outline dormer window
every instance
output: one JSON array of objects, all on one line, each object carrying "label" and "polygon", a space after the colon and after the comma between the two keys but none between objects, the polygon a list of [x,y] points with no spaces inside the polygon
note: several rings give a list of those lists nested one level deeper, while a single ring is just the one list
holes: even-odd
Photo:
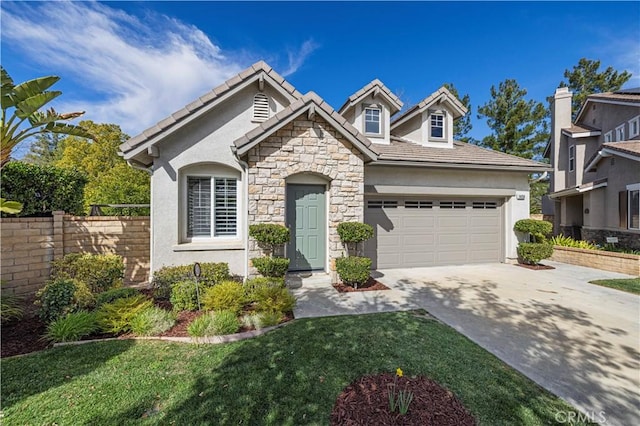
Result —
[{"label": "dormer window", "polygon": [[269,101],[268,97],[264,93],[259,93],[254,96],[253,107],[253,121],[265,121],[269,118],[270,114]]},{"label": "dormer window", "polygon": [[616,141],[624,141],[625,139],[624,124],[616,128]]},{"label": "dormer window", "polygon": [[444,114],[440,113],[432,113],[430,116],[430,138],[440,139],[444,138]]},{"label": "dormer window", "polygon": [[365,108],[364,115],[364,126],[366,134],[381,134],[381,108],[374,106],[370,106]]},{"label": "dormer window", "polygon": [[605,143],[612,142],[613,140],[613,135],[612,131],[608,131],[610,132],[605,133],[604,137],[604,141]]}]

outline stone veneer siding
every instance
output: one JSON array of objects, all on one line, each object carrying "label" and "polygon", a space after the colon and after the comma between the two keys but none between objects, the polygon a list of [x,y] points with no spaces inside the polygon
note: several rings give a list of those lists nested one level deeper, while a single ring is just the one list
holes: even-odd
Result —
[{"label": "stone veneer siding", "polygon": [[582,230],[582,237],[584,240],[591,241],[601,244],[606,244],[606,237],[617,237],[619,241],[617,245],[621,247],[628,248],[636,250],[640,250],[640,234],[631,232],[595,229],[591,229],[583,227]]},{"label": "stone veneer siding", "polygon": [[[326,199],[328,204],[328,242],[327,247],[331,271],[335,268],[333,259],[342,256],[344,250],[337,233],[337,224],[347,221],[364,221],[364,163],[363,154],[322,118],[316,115],[313,120],[308,120],[302,115],[248,151],[248,224],[265,223],[285,224],[286,192],[286,178],[299,173],[311,173],[324,177],[328,182],[328,190]],[[249,245],[249,259],[262,256],[262,251],[252,239]]]}]

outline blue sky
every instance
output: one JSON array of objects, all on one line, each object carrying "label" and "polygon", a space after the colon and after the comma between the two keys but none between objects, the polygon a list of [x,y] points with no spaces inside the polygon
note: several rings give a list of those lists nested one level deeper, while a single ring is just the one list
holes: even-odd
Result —
[{"label": "blue sky", "polygon": [[[17,82],[44,75],[58,75],[63,79],[54,87],[64,92],[54,105],[59,111],[84,110],[88,119],[119,124],[130,136],[138,133],[255,62],[263,58],[301,92],[314,91],[338,109],[347,97],[374,78],[379,78],[408,105],[415,104],[447,82],[453,82],[461,94],[471,95],[474,138],[481,138],[489,133],[484,121],[477,119],[477,107],[488,101],[490,86],[514,77],[533,99],[544,101],[563,78],[563,71],[574,66],[580,58],[600,59],[603,65],[634,73],[626,87],[640,87],[640,2],[492,2],[411,2],[405,3],[371,2],[282,3],[218,2],[1,2],[1,42],[2,64]],[[28,148],[22,145],[17,156]]]}]

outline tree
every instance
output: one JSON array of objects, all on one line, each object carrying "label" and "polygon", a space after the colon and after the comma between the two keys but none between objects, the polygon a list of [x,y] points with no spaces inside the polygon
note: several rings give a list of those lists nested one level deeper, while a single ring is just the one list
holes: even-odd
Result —
[{"label": "tree", "polygon": [[62,139],[61,134],[51,133],[37,134],[35,141],[31,144],[29,152],[26,155],[23,160],[29,163],[41,165],[49,165],[55,163],[59,158],[60,150],[57,149]]},{"label": "tree", "polygon": [[0,168],[9,161],[12,150],[21,142],[32,136],[45,133],[55,133],[81,136],[87,138],[92,138],[91,134],[82,127],[60,122],[81,116],[85,112],[59,113],[51,108],[42,113],[40,109],[60,95],[61,91],[49,91],[47,90],[61,78],[54,76],[41,77],[15,85],[12,79],[6,70],[0,66],[1,74],[1,110],[2,108],[0,135],[1,139],[0,158]]},{"label": "tree", "polygon": [[[58,145],[57,149],[55,165],[63,168],[82,171],[87,177],[88,181],[84,191],[84,201],[87,212],[91,204],[146,204],[150,202],[150,177],[148,173],[131,167],[118,155],[119,145],[129,138],[116,124],[99,124],[88,120],[79,123],[96,137],[93,141],[82,137],[70,136],[62,139]],[[128,210],[125,214],[146,213],[146,212]],[[105,210],[107,214],[115,212],[112,210]]]},{"label": "tree", "polygon": [[466,93],[461,99],[458,91],[453,83],[445,83],[444,87],[448,89],[455,97],[459,99],[469,112],[455,121],[453,128],[453,136],[455,140],[459,140],[465,142],[475,142],[475,140],[467,135],[472,130],[471,117],[471,109],[470,96]]},{"label": "tree", "polygon": [[603,71],[599,72],[601,61],[581,58],[578,63],[572,70],[566,69],[564,73],[565,80],[560,82],[559,87],[568,87],[573,92],[572,105],[572,112],[574,119],[580,108],[590,94],[617,91],[631,78],[632,74],[626,71],[619,72],[615,70],[610,66]]},{"label": "tree", "polygon": [[515,79],[507,79],[499,84],[499,88],[491,87],[491,99],[478,109],[478,119],[485,117],[492,133],[481,140],[479,145],[498,151],[530,159],[540,156],[542,148],[548,137],[547,111],[542,103],[532,100],[526,100],[527,90],[519,87]]}]

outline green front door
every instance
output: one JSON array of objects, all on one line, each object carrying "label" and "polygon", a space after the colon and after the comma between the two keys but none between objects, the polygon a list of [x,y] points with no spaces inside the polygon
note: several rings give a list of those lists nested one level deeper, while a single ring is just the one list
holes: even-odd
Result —
[{"label": "green front door", "polygon": [[326,261],[326,222],[325,185],[311,185],[289,184],[287,188],[287,225],[291,231],[291,240],[287,247],[287,256],[291,260],[289,270],[294,271],[324,270]]}]

